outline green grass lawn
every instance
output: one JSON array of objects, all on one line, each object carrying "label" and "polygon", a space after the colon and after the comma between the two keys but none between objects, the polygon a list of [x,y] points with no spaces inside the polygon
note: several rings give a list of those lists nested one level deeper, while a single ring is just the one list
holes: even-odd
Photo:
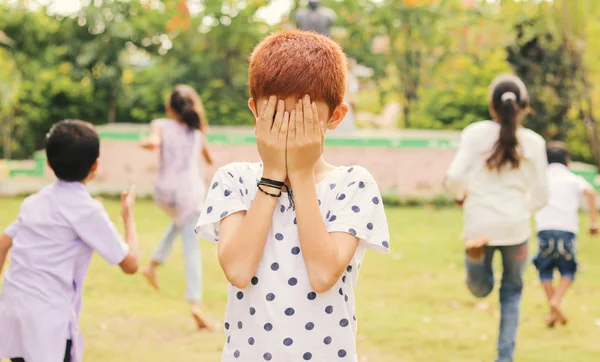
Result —
[{"label": "green grass lawn", "polygon": [[[420,208],[388,210],[393,253],[385,256],[368,252],[357,289],[359,327],[358,342],[361,361],[386,362],[404,362],[493,361],[498,320],[497,290],[486,300],[477,300],[470,296],[464,284],[463,252],[460,239],[461,214],[458,209],[435,210]],[[81,325],[86,341],[85,362],[152,362],[219,361],[223,337],[221,333],[198,332],[188,314],[188,305],[182,300],[184,289],[184,269],[181,248],[177,247],[168,264],[160,270],[161,293],[153,292],[140,275],[126,276],[116,267],[111,267],[98,257],[94,258],[86,281]],[[565,308],[572,321],[566,328],[546,329],[543,325],[547,310],[535,271],[531,267],[527,271],[520,332],[518,340],[516,362],[531,362],[600,361],[600,241],[582,235],[579,247],[581,272],[575,285],[567,296]],[[205,306],[212,314],[222,319],[226,300],[226,282],[218,265],[215,246],[203,241]],[[141,201],[136,212],[144,264],[169,221],[152,203]],[[0,202],[0,227],[4,227],[15,218],[20,200],[3,198]],[[105,201],[106,206],[114,220],[118,220],[119,204],[114,201]]]}]

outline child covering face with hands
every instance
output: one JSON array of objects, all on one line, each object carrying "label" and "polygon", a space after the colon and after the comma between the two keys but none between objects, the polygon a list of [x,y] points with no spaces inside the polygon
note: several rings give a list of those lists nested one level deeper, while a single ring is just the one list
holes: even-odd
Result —
[{"label": "child covering face with hands", "polygon": [[339,46],[327,38],[311,33],[294,31],[272,34],[257,46],[250,60],[250,107],[256,118],[257,144],[262,163],[234,163],[219,169],[210,187],[207,200],[196,230],[208,239],[218,243],[219,262],[230,284],[227,310],[225,318],[226,342],[222,361],[357,361],[355,338],[357,325],[354,288],[365,251],[369,248],[386,254],[389,250],[389,233],[380,193],[372,175],[362,167],[331,166],[322,158],[324,133],[328,129],[335,129],[344,117],[348,107],[343,103],[347,59]]}]

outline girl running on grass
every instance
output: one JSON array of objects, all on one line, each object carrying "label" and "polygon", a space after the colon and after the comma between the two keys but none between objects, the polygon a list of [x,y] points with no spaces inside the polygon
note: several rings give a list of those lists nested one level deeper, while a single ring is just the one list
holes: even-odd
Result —
[{"label": "girl running on grass", "polygon": [[207,123],[203,106],[200,98],[192,87],[185,85],[177,85],[171,95],[165,107],[168,118],[155,120],[150,123],[151,135],[141,143],[141,147],[152,151],[160,149],[160,161],[159,176],[155,183],[154,196],[158,205],[172,220],[153,254],[151,262],[143,269],[143,274],[151,285],[158,290],[157,267],[165,263],[171,252],[176,238],[181,233],[185,263],[186,290],[185,298],[191,305],[191,312],[199,328],[213,328],[201,310],[200,305],[202,294],[201,265],[200,248],[194,229],[205,195],[205,188],[200,169],[201,155],[207,164],[212,164],[212,159],[207,147],[206,136]]},{"label": "girl running on grass", "polygon": [[464,209],[464,237],[466,241],[467,286],[474,296],[482,298],[490,294],[495,283],[492,266],[493,256],[496,251],[501,252],[503,269],[500,290],[501,318],[497,348],[498,352],[497,362],[513,362],[523,283],[523,274],[527,259],[527,241],[531,234],[531,214],[545,206],[548,197],[546,175],[547,164],[545,142],[542,137],[530,130],[522,127],[521,123],[529,108],[529,98],[525,85],[517,76],[503,75],[494,80],[490,88],[490,112],[493,119],[472,124],[463,130],[458,151],[447,172],[445,184],[448,190]]}]

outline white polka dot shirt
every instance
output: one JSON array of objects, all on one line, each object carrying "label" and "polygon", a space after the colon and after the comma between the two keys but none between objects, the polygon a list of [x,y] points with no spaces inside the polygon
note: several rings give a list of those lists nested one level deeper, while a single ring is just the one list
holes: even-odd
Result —
[{"label": "white polka dot shirt", "polygon": [[[226,343],[223,352],[223,362],[245,361],[250,362],[270,361],[283,362],[307,361],[320,362],[343,361],[357,361],[356,348],[357,321],[355,307],[354,289],[366,249],[371,249],[383,253],[389,252],[389,232],[379,189],[372,176],[365,168],[355,167],[338,167],[317,184],[317,192],[322,216],[329,232],[345,232],[357,236],[360,241],[356,252],[342,276],[327,293],[315,293],[311,288],[301,250],[295,214],[285,194],[279,199],[261,261],[250,285],[242,290],[230,285],[225,320]],[[220,220],[233,213],[249,209],[257,191],[256,185],[262,174],[262,165],[258,163],[233,163],[222,168],[216,173],[196,229],[199,234],[210,241],[218,242]]]}]

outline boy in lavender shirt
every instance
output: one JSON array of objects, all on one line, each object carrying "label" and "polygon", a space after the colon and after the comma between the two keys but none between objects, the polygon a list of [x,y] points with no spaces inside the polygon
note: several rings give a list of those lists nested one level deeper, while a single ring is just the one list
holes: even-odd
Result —
[{"label": "boy in lavender shirt", "polygon": [[6,273],[0,297],[0,358],[10,358],[14,362],[54,362],[63,361],[78,362],[82,360],[83,345],[78,323],[82,293],[82,286],[94,250],[112,265],[118,264],[125,273],[133,274],[138,270],[139,258],[137,235],[133,217],[133,208],[135,201],[135,191],[134,187],[121,195],[122,215],[125,226],[125,241],[122,239],[101,203],[92,198],[84,185],[93,178],[98,165],[99,147],[99,137],[91,125],[81,121],[65,120],[54,125],[47,136],[46,153],[49,165],[59,180],[23,201],[16,221],[11,224],[0,237],[0,274],[11,247],[11,263]]}]

